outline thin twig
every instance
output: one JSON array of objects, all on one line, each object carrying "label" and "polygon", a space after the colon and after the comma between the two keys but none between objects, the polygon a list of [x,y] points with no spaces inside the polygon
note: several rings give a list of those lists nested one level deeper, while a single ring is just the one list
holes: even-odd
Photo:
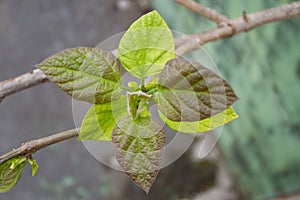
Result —
[{"label": "thin twig", "polygon": [[227,23],[220,27],[207,31],[195,34],[189,35],[191,38],[184,36],[177,38],[175,42],[176,44],[176,51],[177,55],[183,55],[188,52],[196,49],[200,46],[206,43],[224,38],[230,37],[237,34],[244,32],[250,31],[250,30],[265,24],[276,21],[286,20],[300,15],[300,0],[292,3],[283,5],[258,12],[251,14],[247,14],[244,12],[243,16],[235,19],[230,19]]},{"label": "thin twig", "polygon": [[4,98],[4,97],[8,96],[17,92],[36,85],[44,82],[47,81],[47,77],[46,76],[42,71],[38,69],[34,69],[34,70],[19,76],[15,78],[10,79],[2,82],[0,82],[0,103]]},{"label": "thin twig", "polygon": [[11,151],[5,154],[0,157],[0,165],[12,158],[17,156],[24,155],[30,155],[36,152],[41,149],[56,143],[78,136],[78,130],[76,129],[73,129],[69,130],[54,134],[47,137],[45,137],[27,142],[23,144],[18,148]]},{"label": "thin twig", "polygon": [[175,0],[179,3],[187,8],[200,15],[220,25],[223,23],[226,23],[229,19],[224,15],[220,13],[213,9],[203,5],[193,0]]},{"label": "thin twig", "polygon": [[[247,31],[267,23],[275,21],[279,21],[289,19],[300,15],[300,1],[299,1],[283,5],[252,14],[248,14],[244,13],[242,17],[229,20],[226,25],[204,32],[187,36],[176,38],[175,42],[177,55],[182,55],[199,47],[205,43],[232,36],[239,33]],[[0,157],[0,164],[1,164],[9,159],[19,155],[26,155],[34,153],[38,150],[53,144],[78,136],[76,128],[71,130],[62,132],[43,138],[31,141],[26,143],[17,149],[10,152]],[[33,70],[33,72],[22,75],[14,79],[0,82],[0,100],[6,96],[38,84],[47,80],[45,75],[39,70]],[[30,74],[35,74],[35,75],[30,78]],[[26,80],[19,80],[24,78]]]}]

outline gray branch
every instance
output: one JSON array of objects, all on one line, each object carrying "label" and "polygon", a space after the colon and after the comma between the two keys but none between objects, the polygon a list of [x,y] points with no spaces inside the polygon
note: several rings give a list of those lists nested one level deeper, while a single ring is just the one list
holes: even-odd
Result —
[{"label": "gray branch", "polygon": [[37,85],[46,81],[47,81],[47,77],[46,76],[42,71],[38,69],[34,69],[34,70],[19,76],[15,78],[10,79],[0,82],[0,103],[4,98],[5,97],[15,93],[23,90],[30,87]]},{"label": "gray branch", "polygon": [[11,151],[5,154],[0,157],[0,165],[12,158],[22,155],[27,156],[25,155],[30,155],[36,152],[41,149],[49,146],[56,143],[78,136],[78,130],[76,129],[73,129],[69,130],[54,134],[49,136],[34,140],[29,141],[23,144],[18,148]]},{"label": "gray branch", "polygon": [[191,0],[177,0],[177,2],[194,12],[218,24],[219,24],[223,23],[229,20],[227,17],[221,14],[215,10],[213,9],[196,2],[197,1]]}]

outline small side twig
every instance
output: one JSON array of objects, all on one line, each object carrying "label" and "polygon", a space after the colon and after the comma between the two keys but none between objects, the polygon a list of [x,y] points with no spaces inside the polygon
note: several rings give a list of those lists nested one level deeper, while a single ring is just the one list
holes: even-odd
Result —
[{"label": "small side twig", "polygon": [[223,23],[226,23],[229,19],[224,15],[220,13],[213,9],[203,5],[193,0],[175,0],[179,3],[187,8],[204,17],[220,25]]},{"label": "small side twig", "polygon": [[27,142],[23,144],[18,148],[11,151],[5,154],[0,157],[0,165],[12,158],[23,155],[28,156],[32,154],[41,149],[56,143],[78,136],[78,130],[76,129],[73,129],[69,130],[58,133],[45,137]]},{"label": "small side twig", "polygon": [[248,22],[249,20],[248,16],[247,15],[246,11],[243,11],[243,17],[244,21]]}]

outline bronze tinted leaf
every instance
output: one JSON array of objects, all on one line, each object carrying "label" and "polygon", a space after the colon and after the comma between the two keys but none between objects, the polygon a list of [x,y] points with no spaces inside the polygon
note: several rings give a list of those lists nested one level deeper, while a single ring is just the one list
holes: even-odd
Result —
[{"label": "bronze tinted leaf", "polygon": [[160,75],[158,83],[159,84],[158,95],[158,103],[160,112],[167,118],[173,121],[199,121],[215,115],[225,110],[235,102],[237,98],[233,90],[225,80],[210,70],[201,65],[200,63],[192,62],[179,58],[175,58],[168,62]]},{"label": "bronze tinted leaf", "polygon": [[162,127],[156,122],[149,119],[141,118],[137,120],[133,120],[130,118],[124,118],[118,122],[113,132],[112,139],[113,146],[115,153],[115,155],[121,167],[130,177],[133,181],[147,193],[149,190],[157,175],[160,168],[161,163],[163,154],[163,150],[165,143],[165,133]]}]

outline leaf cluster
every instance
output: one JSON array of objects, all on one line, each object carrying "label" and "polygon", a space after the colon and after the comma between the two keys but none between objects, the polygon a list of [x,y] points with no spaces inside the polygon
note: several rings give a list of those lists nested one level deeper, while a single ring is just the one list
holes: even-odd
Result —
[{"label": "leaf cluster", "polygon": [[[185,133],[199,133],[208,131],[223,125],[235,119],[237,115],[231,106],[237,99],[233,90],[225,80],[199,63],[193,62],[176,57],[174,41],[171,30],[158,12],[154,11],[143,16],[133,23],[121,39],[118,49],[118,57],[114,56],[111,52],[97,48],[78,47],[64,50],[46,59],[37,65],[47,76],[53,82],[65,92],[75,99],[88,102],[93,104],[86,114],[80,131],[79,140],[112,141],[116,157],[121,167],[139,187],[148,192],[160,169],[166,137],[163,127],[151,117],[149,110],[149,101],[156,103],[161,120],[173,130]],[[21,173],[25,161],[14,164],[20,157],[9,161],[0,168],[5,177],[1,183],[6,186],[0,191],[4,191],[16,183]],[[140,79],[140,83],[129,82],[127,86],[122,86],[122,68],[134,76]],[[35,172],[36,161],[30,161]]]}]

